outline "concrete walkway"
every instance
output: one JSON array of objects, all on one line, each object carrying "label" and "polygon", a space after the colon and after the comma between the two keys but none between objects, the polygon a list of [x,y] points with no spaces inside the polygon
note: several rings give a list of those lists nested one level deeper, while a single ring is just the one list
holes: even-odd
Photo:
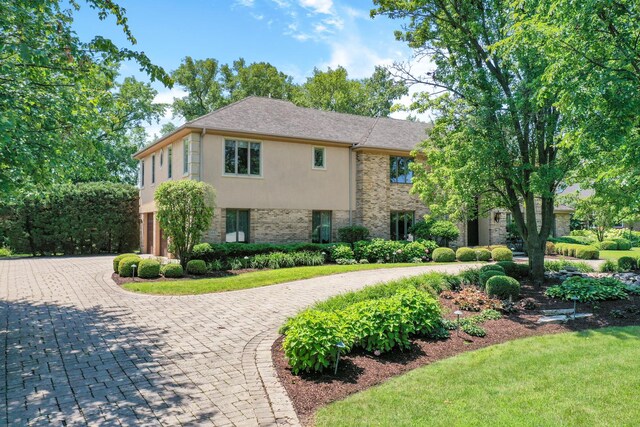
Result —
[{"label": "concrete walkway", "polygon": [[112,257],[79,257],[0,260],[0,411],[0,425],[220,425],[252,426],[259,425],[298,425],[292,406],[273,369],[270,348],[284,319],[317,300],[370,284],[431,271],[456,272],[470,265],[427,266],[348,273],[241,291],[194,296],[164,297],[133,294],[120,289],[110,278]]}]

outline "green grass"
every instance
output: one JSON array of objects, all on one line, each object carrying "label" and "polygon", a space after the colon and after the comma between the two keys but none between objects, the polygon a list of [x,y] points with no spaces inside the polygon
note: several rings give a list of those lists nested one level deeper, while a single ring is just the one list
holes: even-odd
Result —
[{"label": "green grass", "polygon": [[624,256],[630,256],[636,258],[640,258],[640,248],[635,247],[630,250],[622,251],[624,250],[603,250],[599,251],[599,258],[606,260],[611,260],[615,261]]},{"label": "green grass", "polygon": [[123,285],[125,289],[136,292],[161,295],[190,295],[237,290],[259,287],[322,276],[356,271],[404,267],[418,267],[431,266],[441,264],[432,262],[427,264],[399,263],[379,264],[331,265],[287,268],[246,273],[229,277],[171,281],[130,283]]},{"label": "green grass", "polygon": [[640,377],[637,373],[638,360],[640,360],[640,326],[621,328],[611,328],[522,339],[459,355],[416,370],[321,409],[316,416],[317,426],[584,426],[637,425],[640,418],[640,407],[637,403],[637,393],[640,388]]}]

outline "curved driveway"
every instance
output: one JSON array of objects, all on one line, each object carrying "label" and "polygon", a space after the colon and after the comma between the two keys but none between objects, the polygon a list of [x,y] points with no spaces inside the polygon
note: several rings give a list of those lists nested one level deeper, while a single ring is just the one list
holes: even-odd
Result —
[{"label": "curved driveway", "polygon": [[234,292],[176,297],[138,295],[121,290],[110,278],[112,256],[64,258],[31,258],[0,261],[0,369],[4,366],[0,383],[0,425],[96,425],[297,425],[298,421],[284,390],[279,384],[272,366],[270,348],[284,319],[317,300],[365,285],[435,270],[454,272],[469,265],[430,266],[354,272]]}]

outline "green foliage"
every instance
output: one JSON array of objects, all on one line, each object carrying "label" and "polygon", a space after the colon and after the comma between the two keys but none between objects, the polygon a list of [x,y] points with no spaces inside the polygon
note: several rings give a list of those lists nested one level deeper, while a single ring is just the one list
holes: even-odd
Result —
[{"label": "green foliage", "polygon": [[493,271],[498,271],[506,274],[505,270],[503,266],[496,263],[497,264],[490,264],[482,266],[479,270],[480,272]]},{"label": "green foliage", "polygon": [[12,252],[10,248],[4,247],[0,247],[0,257],[8,257],[12,256]]},{"label": "green foliage", "polygon": [[511,261],[513,258],[513,254],[511,250],[507,248],[496,248],[491,251],[493,261]]},{"label": "green foliage", "polygon": [[614,300],[627,298],[626,287],[622,282],[608,277],[599,278],[583,277],[572,277],[565,280],[562,284],[549,287],[544,294],[551,298],[570,300],[574,297],[577,297],[579,302],[590,302],[606,300]]},{"label": "green foliage", "polygon": [[622,271],[626,271],[635,270],[637,267],[637,261],[635,258],[628,256],[624,256],[619,258],[617,263],[620,270]]},{"label": "green foliage", "polygon": [[354,251],[356,259],[366,259],[370,262],[411,262],[415,258],[419,258],[424,261],[428,260],[432,252],[437,248],[437,244],[433,241],[417,240],[413,242],[384,240],[385,239],[374,239],[370,241],[358,241],[354,246]]},{"label": "green foliage", "polygon": [[113,268],[115,273],[118,273],[119,269],[119,264],[122,259],[126,257],[137,256],[136,254],[132,253],[124,253],[126,254],[121,254],[114,257],[113,262]]},{"label": "green foliage", "polygon": [[477,252],[473,249],[466,247],[461,247],[456,250],[456,259],[459,261],[465,262],[472,261],[476,261],[477,259]]},{"label": "green foliage", "polygon": [[433,262],[455,262],[456,258],[455,252],[449,248],[438,248],[433,251]]},{"label": "green foliage", "polygon": [[169,251],[177,256],[184,268],[191,258],[194,246],[199,242],[204,232],[210,227],[213,216],[213,210],[215,206],[215,191],[212,186],[203,182],[191,180],[179,180],[177,181],[166,181],[159,185],[154,194],[157,211],[156,217],[161,227],[169,240]]},{"label": "green foliage", "polygon": [[294,252],[290,254],[293,260],[295,266],[316,266],[323,265],[325,261],[325,256],[320,253],[316,252],[306,251],[302,251],[298,252]]},{"label": "green foliage", "polygon": [[353,244],[356,242],[368,240],[370,235],[369,231],[366,227],[357,225],[342,227],[338,229],[338,239],[342,242]]},{"label": "green foliage", "polygon": [[618,238],[614,240],[617,244],[617,249],[620,250],[629,250],[632,248],[632,244],[630,240],[623,238]]},{"label": "green foliage", "polygon": [[413,235],[417,239],[425,239],[427,240],[432,238],[430,231],[432,225],[434,221],[430,219],[428,220],[424,220],[415,222],[409,229],[409,233]]},{"label": "green foliage", "polygon": [[0,240],[17,252],[26,252],[34,255],[57,254],[63,253],[66,255],[123,252],[131,251],[138,247],[139,233],[138,208],[138,190],[133,186],[105,182],[70,185],[55,185],[42,192],[24,193],[9,203],[0,206]]},{"label": "green foliage", "polygon": [[341,258],[335,260],[336,264],[341,265],[349,265],[358,264],[359,262],[354,259],[345,259]]},{"label": "green foliage", "polygon": [[446,299],[451,299],[454,305],[458,306],[461,310],[472,311],[480,311],[484,309],[492,309],[494,310],[502,308],[501,302],[498,300],[490,298],[488,295],[472,287],[468,287],[456,292],[445,291],[441,293],[441,296]]},{"label": "green foliage", "polygon": [[274,252],[293,253],[305,251],[309,252],[330,254],[326,258],[330,258],[331,251],[335,244],[300,243],[286,244],[270,244],[266,243],[262,244],[230,243],[214,244],[202,243],[198,245],[199,249],[197,254],[194,247],[193,259],[202,259],[207,262],[212,262],[216,259],[226,263],[229,259],[237,258],[252,257],[259,254],[266,254]]},{"label": "green foliage", "polygon": [[584,262],[563,260],[546,260],[544,264],[546,271],[552,271],[557,272],[565,269],[569,267],[577,269],[577,271],[585,273],[591,272],[595,271],[591,266]]},{"label": "green foliage", "polygon": [[595,246],[575,244],[565,243],[556,243],[556,250],[558,254],[566,256],[574,257],[582,259],[598,259],[599,255],[599,251]]},{"label": "green foliage", "polygon": [[176,263],[171,263],[164,265],[161,270],[162,273],[164,277],[169,278],[178,278],[183,277],[184,273],[183,267],[180,264]]},{"label": "green foliage", "polygon": [[506,273],[500,271],[494,270],[490,270],[482,272],[479,275],[480,284],[483,289],[486,287],[486,284],[489,279],[496,276],[505,276],[506,278]]},{"label": "green foliage", "polygon": [[475,249],[476,253],[476,257],[478,261],[489,261],[491,258],[491,251],[487,249],[483,248]]},{"label": "green foliage", "polygon": [[499,276],[495,276],[488,279],[485,286],[486,292],[489,296],[493,296],[503,300],[509,299],[511,297],[514,301],[519,297],[520,291],[520,283],[514,277]]},{"label": "green foliage", "polygon": [[471,285],[480,286],[480,279],[479,277],[481,270],[477,268],[471,268],[462,271],[457,275],[460,279],[462,284],[467,285]]},{"label": "green foliage", "polygon": [[600,267],[600,272],[611,272],[615,273],[616,272],[620,272],[620,270],[616,261],[610,260],[606,260]]},{"label": "green foliage", "polygon": [[136,255],[128,256],[124,257],[119,261],[118,270],[118,274],[122,277],[132,277],[134,272],[132,266],[135,265],[137,267],[142,259]]},{"label": "green foliage", "polygon": [[454,222],[443,220],[433,222],[430,228],[430,233],[433,239],[439,242],[446,246],[449,242],[455,240],[459,237],[460,231]]},{"label": "green foliage", "polygon": [[501,261],[495,264],[501,266],[504,270],[506,275],[513,278],[518,279],[526,278],[529,274],[529,268],[528,264],[519,264],[512,261]]},{"label": "green foliage", "polygon": [[153,259],[143,259],[138,263],[137,273],[138,277],[143,278],[151,279],[152,278],[156,278],[160,276],[160,263]]},{"label": "green foliage", "polygon": [[598,246],[600,250],[618,250],[618,244],[614,241],[610,240],[606,240],[602,242],[600,242]]},{"label": "green foliage", "polygon": [[340,259],[354,259],[354,253],[351,247],[347,245],[335,245],[331,250],[331,256],[333,260]]},{"label": "green foliage", "polygon": [[206,262],[212,262],[214,259],[214,252],[211,244],[207,243],[201,243],[194,245],[191,256],[191,259],[197,259],[202,260]]},{"label": "green foliage", "polygon": [[207,270],[206,264],[204,261],[200,260],[189,260],[186,266],[186,270],[189,274],[198,275],[202,275],[206,274]]},{"label": "green foliage", "polygon": [[486,331],[481,327],[475,324],[464,322],[466,323],[461,323],[460,329],[464,332],[471,336],[482,337],[486,336]]}]

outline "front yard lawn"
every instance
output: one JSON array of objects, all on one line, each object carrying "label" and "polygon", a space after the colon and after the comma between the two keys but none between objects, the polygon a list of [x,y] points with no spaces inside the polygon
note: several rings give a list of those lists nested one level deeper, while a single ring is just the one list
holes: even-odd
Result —
[{"label": "front yard lawn", "polygon": [[189,280],[128,283],[122,285],[125,289],[136,292],[160,295],[190,295],[246,289],[306,279],[334,274],[365,270],[405,267],[421,267],[439,265],[440,263],[431,262],[422,264],[408,263],[369,264],[339,265],[324,265],[320,266],[287,268],[246,273],[234,276]]},{"label": "front yard lawn", "polygon": [[599,257],[600,259],[617,261],[620,258],[624,256],[629,256],[635,258],[640,258],[640,248],[635,247],[630,250],[603,250],[599,251]]},{"label": "front yard lawn", "polygon": [[636,375],[637,362],[640,358],[640,326],[630,326],[534,337],[513,341],[458,355],[415,370],[380,385],[329,405],[316,413],[317,426],[392,425],[396,426],[437,425],[447,426],[488,425],[548,426],[569,425],[635,425],[640,417],[640,408],[636,401],[637,391],[640,387],[640,375]]}]

